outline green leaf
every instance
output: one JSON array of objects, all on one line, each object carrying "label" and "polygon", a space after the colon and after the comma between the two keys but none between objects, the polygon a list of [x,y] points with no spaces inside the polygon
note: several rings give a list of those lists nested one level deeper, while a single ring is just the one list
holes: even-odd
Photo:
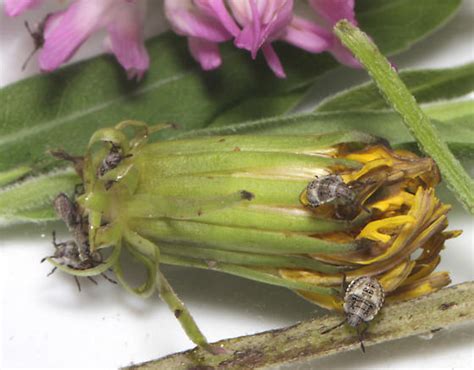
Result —
[{"label": "green leaf", "polygon": [[0,187],[10,183],[16,181],[26,175],[31,171],[31,168],[27,166],[19,166],[19,167],[9,170],[2,172],[0,172]]},{"label": "green leaf", "polygon": [[[46,154],[47,150],[61,147],[73,154],[82,154],[91,134],[100,127],[110,126],[124,119],[142,120],[151,124],[163,121],[177,122],[185,129],[204,127],[215,121],[235,122],[235,119],[261,117],[280,113],[293,105],[316,78],[326,71],[336,67],[337,63],[327,54],[313,55],[282,43],[277,43],[276,48],[283,62],[288,78],[284,80],[276,79],[260,56],[254,63],[247,52],[238,50],[230,45],[222,45],[223,67],[213,72],[202,72],[190,56],[184,38],[167,33],[147,41],[147,45],[152,61],[149,72],[140,84],[125,80],[123,72],[111,56],[103,56],[69,66],[49,75],[36,76],[7,87],[0,91],[0,166],[0,171],[7,171],[22,165],[32,167],[36,171],[51,167],[58,163]],[[425,0],[417,2],[395,1],[393,5],[387,8],[378,0],[372,9],[367,0],[361,2],[359,17],[362,25],[377,40],[381,40],[385,51],[394,52],[425,36],[451,16],[460,4],[460,0],[445,0],[441,6],[438,0]],[[280,104],[270,104],[267,99],[265,107],[251,102],[257,99],[264,99],[276,96]],[[404,32],[407,22],[414,22],[418,25],[409,33]],[[391,22],[397,23],[390,28],[377,27]],[[417,9],[415,13],[408,12],[410,8]],[[244,117],[240,113],[245,107],[246,113]]]},{"label": "green leaf", "polygon": [[372,43],[368,36],[347,21],[339,21],[334,30],[345,46],[350,49],[367,70],[379,89],[381,93],[394,110],[399,113],[410,132],[416,139],[422,150],[435,160],[450,189],[467,210],[474,214],[474,182],[451,152],[438,131],[431,123],[429,118],[421,109],[414,98],[399,77],[397,73],[385,57],[381,54],[376,45]]},{"label": "green leaf", "polygon": [[[378,111],[316,112],[274,117],[218,128],[201,129],[178,135],[180,138],[197,136],[241,134],[319,134],[337,131],[355,130],[385,138],[393,147],[402,148],[416,149],[416,141],[405,126],[398,114],[391,111],[381,110]],[[424,110],[434,119],[434,123],[450,147],[461,158],[474,158],[474,101],[465,101],[463,102],[449,102],[429,105]]]},{"label": "green leaf", "polygon": [[[399,75],[402,80],[419,103],[428,103],[460,97],[474,91],[474,62],[460,67],[453,68],[429,70],[401,71]],[[316,110],[321,112],[328,111],[361,110],[375,110],[388,108],[389,106],[380,94],[374,82],[370,82],[350,89],[327,99],[320,104]]]},{"label": "green leaf", "polygon": [[70,194],[73,193],[75,185],[80,183],[80,179],[71,168],[67,170],[55,171],[36,177],[31,177],[20,183],[4,188],[0,193],[0,225],[3,226],[13,223],[46,221],[53,220],[57,218],[52,208],[52,202],[55,196],[62,192]]},{"label": "green leaf", "polygon": [[360,28],[369,34],[383,53],[387,55],[405,50],[410,47],[413,43],[422,39],[428,34],[448,22],[461,3],[461,0],[452,1],[426,0],[419,0],[415,1],[411,0],[356,0],[356,12]]}]

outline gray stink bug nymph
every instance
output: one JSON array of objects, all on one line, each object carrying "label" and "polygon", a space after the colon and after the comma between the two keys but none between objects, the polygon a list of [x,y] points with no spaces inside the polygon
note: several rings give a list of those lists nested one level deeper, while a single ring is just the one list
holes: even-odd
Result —
[{"label": "gray stink bug nymph", "polygon": [[98,167],[97,175],[100,177],[104,176],[108,172],[116,168],[120,164],[122,160],[131,156],[132,155],[123,155],[119,146],[118,146],[111,142],[111,147],[109,153],[103,160],[99,168]]},{"label": "gray stink bug nymph", "polygon": [[[43,262],[49,258],[53,259],[60,264],[76,270],[86,270],[97,266],[103,263],[102,256],[98,251],[91,253],[89,247],[87,232],[88,225],[81,219],[77,204],[70,199],[66,194],[61,193],[53,200],[53,206],[59,218],[63,220],[74,238],[65,242],[56,243],[56,235],[53,230],[53,244],[55,248],[54,254],[46,257],[40,261]],[[101,275],[107,280],[115,284],[117,283],[102,273]],[[81,289],[77,276],[74,276],[79,292]],[[57,268],[55,266],[48,276],[55,272]],[[94,278],[88,277],[89,280],[97,284]]]},{"label": "gray stink bug nymph", "polygon": [[356,191],[350,186],[344,182],[340,175],[335,175],[333,174],[319,177],[309,183],[306,189],[306,195],[308,204],[312,209],[324,204],[331,203],[338,205],[346,206],[354,203],[356,199]]},{"label": "gray stink bug nymph", "polygon": [[[363,337],[368,327],[368,323],[377,315],[383,305],[385,296],[384,290],[379,281],[375,278],[366,276],[362,276],[353,280],[345,290],[344,301],[343,307],[346,317],[342,322],[335,326],[322,332],[324,334],[329,332],[345,323],[357,329],[362,351],[365,352],[365,348],[363,342]],[[344,277],[343,286],[345,285],[345,275]]]}]

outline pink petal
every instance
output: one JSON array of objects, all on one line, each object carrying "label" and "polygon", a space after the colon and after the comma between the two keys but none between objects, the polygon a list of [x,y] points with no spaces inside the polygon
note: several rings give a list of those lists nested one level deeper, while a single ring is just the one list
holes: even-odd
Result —
[{"label": "pink petal", "polygon": [[286,27],[290,24],[293,14],[293,0],[261,0],[258,2],[255,0],[251,0],[247,3],[235,0],[230,3],[231,8],[234,14],[243,28],[240,34],[235,38],[235,46],[251,51],[252,57],[255,58],[258,51],[265,43],[270,42],[278,38],[285,33]]},{"label": "pink petal", "polygon": [[295,46],[303,49],[309,52],[318,53],[328,50],[330,48],[333,37],[327,30],[303,18],[294,16],[286,31],[286,32],[281,39]]},{"label": "pink petal", "polygon": [[278,56],[269,42],[262,47],[262,49],[263,53],[269,67],[270,67],[277,77],[281,78],[285,78],[286,76],[282,65]]},{"label": "pink petal", "polygon": [[17,16],[27,10],[35,7],[39,5],[43,0],[5,0],[4,5],[4,9],[6,14],[11,17]]},{"label": "pink petal", "polygon": [[313,9],[327,21],[328,21],[330,28],[341,19],[345,19],[349,20],[352,24],[357,25],[354,8],[355,4],[355,0],[308,0]]},{"label": "pink petal", "polygon": [[249,24],[245,26],[236,38],[235,37],[234,43],[236,47],[244,49],[249,50],[253,59],[255,59],[259,47],[258,42],[258,34],[256,34],[255,23]]},{"label": "pink petal", "polygon": [[201,39],[192,37],[188,37],[188,45],[191,53],[195,60],[199,62],[203,70],[211,70],[219,67],[222,61],[221,58],[217,43],[216,43]]},{"label": "pink petal", "polygon": [[[226,28],[220,23],[219,19],[210,16],[207,11],[203,11],[194,5],[191,0],[165,0],[165,14],[175,32],[181,35],[195,37],[215,42],[220,42],[229,40],[232,36]],[[209,10],[207,7],[205,10]]]},{"label": "pink petal", "polygon": [[221,24],[231,35],[236,36],[240,31],[238,26],[232,17],[229,13],[225,4],[224,5],[224,0],[194,0],[194,2],[199,9],[204,12],[209,16],[214,18],[218,20]]},{"label": "pink petal", "polygon": [[146,3],[138,3],[126,2],[119,8],[113,14],[115,21],[109,24],[108,29],[110,45],[110,49],[115,55],[122,66],[127,70],[129,78],[134,78],[141,79],[144,73],[149,68],[149,57],[144,44],[143,25],[146,8]]},{"label": "pink petal", "polygon": [[[285,33],[285,29],[291,22],[293,18],[293,10],[294,4],[293,0],[281,0],[271,2],[273,9],[267,8],[267,14],[264,14],[264,21],[266,25],[263,31],[262,37],[266,40],[272,41],[278,38]],[[266,18],[270,18],[267,21]]]},{"label": "pink petal", "polygon": [[335,36],[334,41],[329,51],[340,63],[350,67],[357,68],[361,68],[361,64],[358,61],[347,48],[343,45],[341,43]]},{"label": "pink petal", "polygon": [[106,12],[111,4],[109,0],[96,1],[92,2],[87,0],[78,0],[72,3],[66,11],[56,14],[47,21],[45,32],[45,42],[39,56],[39,60],[40,68],[44,71],[51,71],[57,68],[63,63],[69,60],[75,52],[87,39],[92,33],[103,26],[106,21]]}]

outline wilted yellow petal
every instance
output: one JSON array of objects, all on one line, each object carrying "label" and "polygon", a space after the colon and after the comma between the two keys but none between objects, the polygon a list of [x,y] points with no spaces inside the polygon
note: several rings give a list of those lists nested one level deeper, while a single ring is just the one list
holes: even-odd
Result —
[{"label": "wilted yellow petal", "polygon": [[391,295],[387,299],[387,301],[393,301],[406,300],[416,298],[420,296],[428,294],[450,284],[451,280],[447,272],[438,272],[424,278],[413,283],[402,286]]}]

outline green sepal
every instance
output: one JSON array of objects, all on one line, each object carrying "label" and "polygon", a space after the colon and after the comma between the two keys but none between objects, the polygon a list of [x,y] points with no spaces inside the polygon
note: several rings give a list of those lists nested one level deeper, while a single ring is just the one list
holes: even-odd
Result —
[{"label": "green sepal", "polygon": [[187,257],[192,256],[192,258],[206,262],[211,269],[216,262],[220,262],[230,264],[246,266],[267,267],[273,267],[293,269],[303,269],[327,273],[337,273],[343,270],[347,271],[347,267],[335,266],[318,261],[307,256],[289,255],[269,255],[244,252],[238,252],[215,249],[202,248],[198,246],[178,245],[164,243],[160,243],[160,248],[163,254],[174,256]]},{"label": "green sepal", "polygon": [[215,248],[224,250],[271,254],[323,253],[328,254],[357,250],[359,247],[358,243],[350,243],[346,244],[327,241],[300,233],[270,231],[246,228],[221,226],[189,221],[162,220],[146,219],[129,219],[128,226],[142,235],[159,243],[164,241],[172,243],[196,245],[209,248]]},{"label": "green sepal", "polygon": [[276,270],[268,269],[260,269],[222,263],[214,264],[211,269],[208,263],[193,258],[185,257],[173,256],[162,254],[162,263],[180,266],[191,267],[218,271],[245,278],[267,284],[284,287],[289,289],[306,291],[326,295],[335,295],[339,294],[338,289],[317,286],[313,284],[285,279],[279,276]]}]

